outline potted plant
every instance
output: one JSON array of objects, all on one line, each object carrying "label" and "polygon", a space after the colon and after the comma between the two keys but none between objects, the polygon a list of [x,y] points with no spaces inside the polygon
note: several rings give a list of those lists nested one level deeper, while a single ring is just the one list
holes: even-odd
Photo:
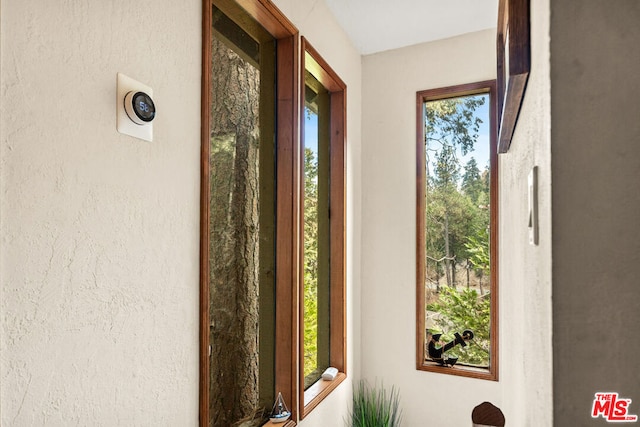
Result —
[{"label": "potted plant", "polygon": [[370,387],[366,381],[361,380],[354,390],[353,397],[353,406],[347,424],[353,427],[396,427],[400,426],[402,416],[402,412],[399,407],[400,401],[399,391],[393,386],[389,393],[382,384],[380,387]]}]

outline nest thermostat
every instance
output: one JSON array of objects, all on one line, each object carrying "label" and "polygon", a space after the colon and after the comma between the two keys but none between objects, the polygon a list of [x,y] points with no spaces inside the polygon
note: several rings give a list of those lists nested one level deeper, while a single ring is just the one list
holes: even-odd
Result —
[{"label": "nest thermostat", "polygon": [[133,122],[139,125],[145,125],[151,122],[155,116],[155,106],[153,100],[147,93],[139,91],[135,92],[131,91],[126,94],[124,100],[124,104],[127,115]]},{"label": "nest thermostat", "polygon": [[118,132],[148,141],[152,141],[153,133],[153,121],[156,116],[156,107],[153,98],[153,92],[151,88],[121,73],[117,73],[117,80],[116,119]]}]

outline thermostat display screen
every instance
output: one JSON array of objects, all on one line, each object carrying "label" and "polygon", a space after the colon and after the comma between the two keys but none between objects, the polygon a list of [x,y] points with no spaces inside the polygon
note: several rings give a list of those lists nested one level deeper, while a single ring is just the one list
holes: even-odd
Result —
[{"label": "thermostat display screen", "polygon": [[146,122],[150,122],[154,119],[156,110],[155,111],[155,106],[152,100],[146,93],[142,92],[137,92],[133,97],[132,102],[134,110],[137,116],[142,120]]}]

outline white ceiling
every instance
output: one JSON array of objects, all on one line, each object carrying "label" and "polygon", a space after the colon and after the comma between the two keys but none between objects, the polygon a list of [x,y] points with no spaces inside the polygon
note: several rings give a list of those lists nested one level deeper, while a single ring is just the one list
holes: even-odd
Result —
[{"label": "white ceiling", "polygon": [[497,19],[498,0],[324,0],[361,54],[368,54],[450,37],[462,34],[496,27]]}]

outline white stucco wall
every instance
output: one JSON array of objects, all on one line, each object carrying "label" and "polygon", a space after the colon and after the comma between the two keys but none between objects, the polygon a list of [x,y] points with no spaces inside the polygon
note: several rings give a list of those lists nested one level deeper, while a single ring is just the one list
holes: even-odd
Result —
[{"label": "white stucco wall", "polygon": [[[182,426],[198,424],[198,283],[201,42],[201,1],[173,2],[169,1],[39,2],[38,6],[17,0],[2,0],[1,16],[0,239],[0,336],[0,424],[9,426],[124,425]],[[359,376],[360,170],[360,58],[322,2],[283,0],[277,3],[348,85],[347,259],[348,271],[348,366],[350,378],[300,424],[310,426],[340,425],[350,401],[351,379]],[[115,128],[115,73],[122,72],[153,87],[159,114],[154,122],[154,141],[149,143],[118,134]]]},{"label": "white stucco wall", "polygon": [[[139,1],[80,2],[76,1],[34,2],[7,0],[2,2],[1,135],[1,330],[2,426],[133,425],[195,425],[197,420],[198,385],[198,264],[201,1]],[[153,87],[158,111],[153,142],[149,143],[116,133],[115,119],[116,72],[123,72]]]},{"label": "white stucco wall", "polygon": [[362,277],[362,376],[373,382],[377,380],[400,388],[406,426],[413,427],[428,425],[452,427],[470,425],[470,415],[474,406],[487,399],[500,407],[502,402],[501,383],[419,371],[415,370],[415,298],[416,290],[415,267],[416,145],[415,100],[417,91],[495,78],[495,30],[488,30],[453,38],[363,57],[363,136],[362,159],[363,212]]},{"label": "white stucco wall", "polygon": [[[551,234],[551,130],[549,36],[549,0],[531,1],[531,34],[532,64],[527,88],[509,152],[499,156],[500,180],[500,343],[501,384],[503,397],[503,410],[509,426],[552,426],[552,310],[551,289],[552,265]],[[539,192],[539,246],[533,246],[528,243],[528,222],[527,177],[533,166],[538,166]]]}]

